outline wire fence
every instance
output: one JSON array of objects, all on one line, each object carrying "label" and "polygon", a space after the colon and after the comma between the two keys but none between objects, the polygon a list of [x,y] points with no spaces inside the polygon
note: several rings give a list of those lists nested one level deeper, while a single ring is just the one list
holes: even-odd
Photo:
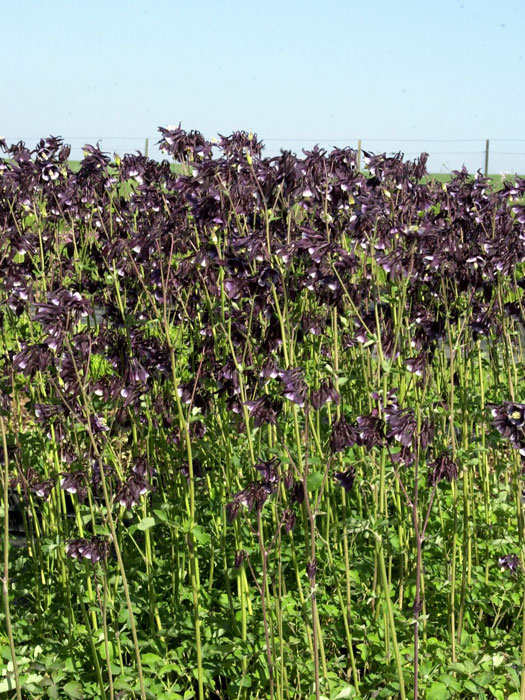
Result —
[{"label": "wire fence", "polygon": [[[270,137],[263,139],[265,146],[264,155],[271,156],[278,155],[281,150],[289,150],[301,155],[303,150],[311,150],[316,144],[325,149],[351,147],[365,152],[394,154],[399,152],[403,153],[406,159],[416,159],[423,151],[429,154],[427,167],[429,172],[445,173],[460,169],[464,164],[471,173],[480,170],[485,173],[496,174],[525,174],[525,138],[466,139],[362,138],[342,138],[312,137],[304,138]],[[111,154],[116,153],[120,155],[139,152],[158,159],[167,157],[158,148],[159,136],[117,136],[63,136],[64,141],[71,145],[71,160],[80,160],[83,156],[83,145],[88,144],[99,144],[101,149]],[[24,141],[28,147],[33,148],[41,137],[6,136],[5,140],[9,143]]]}]

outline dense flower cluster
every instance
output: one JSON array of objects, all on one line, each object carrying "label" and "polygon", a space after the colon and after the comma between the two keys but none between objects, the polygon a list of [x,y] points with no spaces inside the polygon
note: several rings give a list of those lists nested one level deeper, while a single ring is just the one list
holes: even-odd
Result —
[{"label": "dense flower cluster", "polygon": [[[161,129],[160,149],[177,161],[176,167],[138,154],[111,159],[97,147],[87,145],[78,170],[68,164],[69,148],[58,138],[42,139],[34,149],[0,142],[6,157],[0,160],[0,292],[2,319],[22,331],[19,345],[2,357],[2,382],[14,371],[43,389],[41,395],[27,391],[31,412],[54,446],[59,468],[22,478],[23,485],[44,500],[57,485],[69,497],[102,499],[102,476],[106,479],[112,502],[130,510],[155,489],[158,475],[145,457],[138,458],[129,432],[139,426],[162,439],[176,465],[165,470],[175,479],[204,481],[210,449],[199,448],[215,434],[214,411],[223,412],[238,434],[275,430],[292,415],[316,413],[328,450],[337,454],[350,448],[387,449],[393,461],[408,467],[432,443],[433,427],[410,406],[401,407],[394,393],[363,398],[359,408],[351,408],[340,384],[346,359],[363,347],[386,368],[398,363],[407,369],[416,388],[430,381],[436,350],[454,330],[463,348],[498,338],[503,320],[523,327],[523,277],[510,284],[505,299],[494,291],[500,277],[511,277],[525,258],[525,180],[519,177],[496,191],[487,178],[458,171],[447,184],[425,179],[426,153],[415,161],[366,153],[365,171],[358,170],[356,152],[349,148],[305,151],[300,158],[288,151],[267,159],[256,136],[240,131],[211,143],[200,133],[179,128]],[[273,462],[257,454],[259,478],[229,497],[228,518],[234,521],[241,508],[259,511],[284,478]],[[518,450],[525,452],[525,407],[508,402],[492,406],[495,427]],[[457,464],[445,452],[429,464],[429,483],[457,478]],[[331,475],[347,491],[353,487],[356,471],[351,465]],[[76,542],[67,549],[72,556],[98,556],[96,547]],[[304,498],[301,482],[284,484],[292,502]],[[188,438],[199,453],[190,470],[183,448]],[[101,465],[100,455],[109,455],[113,444],[124,461]],[[178,418],[189,415],[186,436]],[[28,320],[34,332],[23,331]]]}]

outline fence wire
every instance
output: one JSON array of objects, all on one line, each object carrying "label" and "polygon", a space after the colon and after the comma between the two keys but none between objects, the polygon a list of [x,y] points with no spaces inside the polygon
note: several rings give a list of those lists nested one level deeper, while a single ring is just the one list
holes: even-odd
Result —
[{"label": "fence wire", "polygon": [[[494,174],[525,174],[525,138],[463,139],[380,138],[340,137],[333,138],[323,137],[262,137],[265,144],[264,156],[276,156],[283,150],[289,150],[301,156],[303,151],[311,150],[316,144],[325,149],[349,147],[377,154],[384,153],[390,155],[400,152],[408,159],[418,158],[422,152],[429,153],[428,166],[429,172],[444,173],[459,169],[464,165],[471,173],[479,170]],[[83,156],[83,145],[88,144],[97,144],[109,154],[146,153],[152,158],[161,159],[167,157],[158,148],[159,136],[87,135],[63,136],[64,141],[71,145],[71,160],[81,160]],[[17,136],[5,136],[7,143],[25,142],[28,147],[33,148],[41,137]]]}]

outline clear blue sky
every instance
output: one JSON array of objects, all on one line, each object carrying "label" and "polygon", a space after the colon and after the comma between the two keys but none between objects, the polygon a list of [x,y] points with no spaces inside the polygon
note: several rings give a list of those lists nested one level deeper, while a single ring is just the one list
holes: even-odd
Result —
[{"label": "clear blue sky", "polygon": [[[525,156],[497,156],[525,150],[525,0],[324,0],[268,0],[261,2],[230,0],[151,0],[119,2],[108,0],[21,0],[0,5],[0,97],[0,132],[2,136],[28,139],[49,134],[83,138],[71,142],[78,148],[89,137],[103,137],[103,148],[120,152],[143,148],[143,140],[117,142],[106,137],[116,136],[156,138],[156,127],[181,122],[184,129],[199,129],[208,137],[241,129],[256,131],[272,153],[285,146],[298,151],[319,141],[322,146],[354,144],[359,137],[371,150],[435,151],[434,170],[447,162],[455,168],[461,159],[474,169],[480,166],[484,139],[524,139],[521,143],[491,142],[493,170],[525,170]],[[410,143],[408,139],[479,139],[478,143]],[[458,156],[447,156],[446,151],[459,151]]]}]

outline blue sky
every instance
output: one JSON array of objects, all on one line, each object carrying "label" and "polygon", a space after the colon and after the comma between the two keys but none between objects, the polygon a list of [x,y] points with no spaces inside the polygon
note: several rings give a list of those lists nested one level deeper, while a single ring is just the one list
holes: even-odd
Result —
[{"label": "blue sky", "polygon": [[71,138],[74,147],[101,137],[104,150],[123,152],[143,148],[146,135],[154,144],[157,126],[182,123],[183,128],[201,130],[208,138],[238,129],[253,130],[265,141],[270,154],[284,147],[300,152],[301,147],[355,145],[359,137],[371,151],[431,152],[433,170],[467,164],[472,170],[482,166],[484,139],[491,139],[491,171],[525,171],[525,2],[521,0],[399,0],[324,0],[241,2],[237,0],[152,0],[117,2],[110,0],[20,0],[0,8],[0,97],[0,136],[26,139],[53,134]]}]

